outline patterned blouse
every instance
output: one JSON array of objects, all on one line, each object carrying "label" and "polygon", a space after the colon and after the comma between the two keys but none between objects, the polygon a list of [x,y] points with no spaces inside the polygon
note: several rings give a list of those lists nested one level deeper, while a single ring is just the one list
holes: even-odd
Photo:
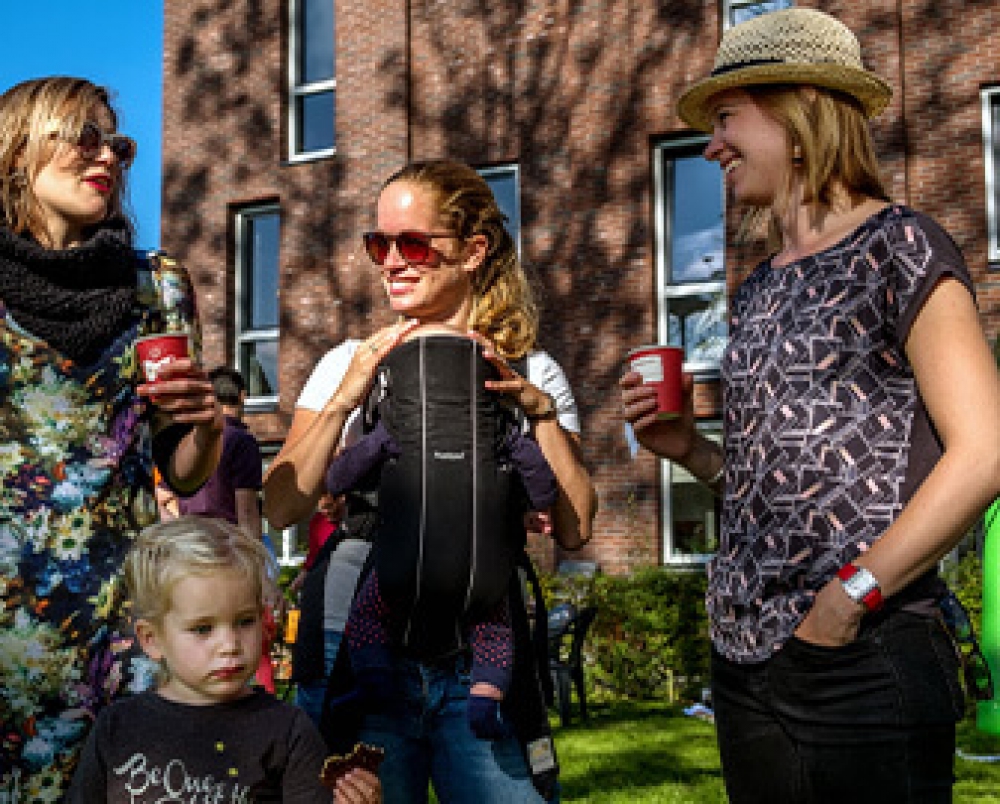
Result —
[{"label": "patterned blouse", "polygon": [[[163,312],[156,289],[161,267],[174,265],[168,259],[152,254],[139,271],[139,303],[132,325],[89,367],[77,365],[17,326],[0,302],[0,642],[0,804],[62,801],[82,744],[98,710],[115,696],[148,688],[155,667],[133,647],[124,610],[120,565],[135,533],[156,518],[152,478],[151,432],[146,402],[136,394],[138,375],[133,346],[137,337],[163,329]],[[193,297],[187,275],[180,272],[185,304],[193,317]]]},{"label": "patterned blouse", "polygon": [[960,251],[943,230],[930,219],[905,207],[890,205],[832,248],[779,269],[764,261],[744,283],[733,300],[730,341],[723,358],[726,472],[720,547],[709,568],[708,606],[713,646],[728,659],[746,664],[765,660],[782,646],[809,610],[816,593],[842,565],[870,547],[891,524],[942,454],[903,347],[914,319],[939,280],[948,275],[973,288]]}]

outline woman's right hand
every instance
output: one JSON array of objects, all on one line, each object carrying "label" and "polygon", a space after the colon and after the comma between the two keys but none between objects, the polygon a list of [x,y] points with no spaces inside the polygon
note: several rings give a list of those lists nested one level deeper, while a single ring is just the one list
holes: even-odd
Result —
[{"label": "woman's right hand", "polygon": [[347,414],[364,403],[375,377],[377,367],[381,361],[406,335],[421,323],[416,320],[403,320],[379,330],[360,343],[337,390],[329,404],[334,405]]},{"label": "woman's right hand", "polygon": [[693,403],[693,390],[694,384],[692,375],[684,373],[682,377],[683,409],[680,417],[670,420],[659,420],[656,415],[656,387],[651,384],[643,384],[642,375],[629,370],[620,380],[622,407],[622,416],[633,428],[636,437],[640,444],[660,457],[681,462],[693,449],[697,433],[695,426]]}]

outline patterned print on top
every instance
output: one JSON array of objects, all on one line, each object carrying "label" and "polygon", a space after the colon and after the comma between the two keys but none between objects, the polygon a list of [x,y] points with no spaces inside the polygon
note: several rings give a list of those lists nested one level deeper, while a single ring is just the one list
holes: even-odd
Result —
[{"label": "patterned print on top", "polygon": [[742,286],[733,301],[730,341],[723,359],[726,471],[720,547],[709,568],[708,606],[713,644],[728,659],[741,662],[763,661],[781,647],[807,613],[816,593],[842,564],[869,548],[896,518],[914,481],[907,476],[915,440],[915,416],[926,416],[902,345],[918,309],[941,276],[950,274],[972,287],[961,255],[944,232],[929,219],[903,207],[890,206],[874,216],[836,246],[780,269],[763,262]]},{"label": "patterned print on top", "polygon": [[91,367],[78,365],[16,326],[0,303],[0,636],[0,804],[61,801],[80,748],[97,712],[115,696],[145,689],[151,684],[155,665],[138,654],[128,629],[120,571],[122,560],[136,531],[154,520],[156,512],[152,489],[151,433],[145,403],[135,392],[138,376],[133,346],[136,338],[163,328],[162,311],[140,292],[141,307],[133,323]]}]

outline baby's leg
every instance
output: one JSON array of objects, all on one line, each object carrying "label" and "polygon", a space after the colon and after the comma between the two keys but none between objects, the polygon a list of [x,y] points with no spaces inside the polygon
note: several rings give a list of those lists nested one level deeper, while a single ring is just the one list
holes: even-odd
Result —
[{"label": "baby's leg", "polygon": [[362,585],[351,606],[345,628],[345,634],[352,668],[361,693],[372,702],[386,701],[393,693],[393,683],[389,631],[387,625],[389,611],[380,593],[376,571],[372,570]]},{"label": "baby's leg", "polygon": [[484,617],[471,626],[469,640],[472,650],[472,683],[467,711],[470,728],[476,736],[482,739],[496,739],[504,736],[508,733],[500,717],[499,705],[509,689],[513,670],[513,636],[510,624],[508,601],[505,597],[485,613]]}]

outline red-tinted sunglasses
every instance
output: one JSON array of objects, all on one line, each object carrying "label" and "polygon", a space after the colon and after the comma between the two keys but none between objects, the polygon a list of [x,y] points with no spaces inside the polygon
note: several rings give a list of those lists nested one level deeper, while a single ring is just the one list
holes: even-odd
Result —
[{"label": "red-tinted sunglasses", "polygon": [[105,144],[109,146],[112,154],[121,168],[126,169],[132,164],[136,155],[137,147],[135,141],[128,137],[117,133],[106,134],[98,124],[92,121],[85,121],[77,132],[53,131],[54,135],[77,148],[85,159],[93,159],[97,157]]},{"label": "red-tinted sunglasses", "polygon": [[434,249],[431,243],[432,238],[440,238],[463,239],[460,235],[450,232],[429,232],[405,231],[392,235],[377,231],[363,233],[363,238],[365,249],[372,262],[379,266],[384,265],[393,244],[405,262],[412,265],[422,265],[428,262]]}]

